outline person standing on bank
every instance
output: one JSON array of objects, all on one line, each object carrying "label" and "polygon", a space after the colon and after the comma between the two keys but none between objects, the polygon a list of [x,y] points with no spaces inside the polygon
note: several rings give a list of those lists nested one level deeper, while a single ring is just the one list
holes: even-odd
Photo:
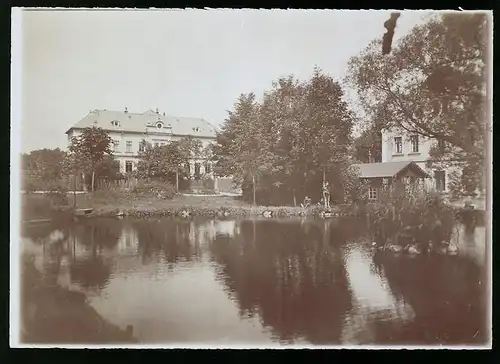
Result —
[{"label": "person standing on bank", "polygon": [[322,188],[323,194],[323,198],[325,210],[330,208],[330,196],[329,185],[327,181],[324,181],[323,184],[323,190]]}]

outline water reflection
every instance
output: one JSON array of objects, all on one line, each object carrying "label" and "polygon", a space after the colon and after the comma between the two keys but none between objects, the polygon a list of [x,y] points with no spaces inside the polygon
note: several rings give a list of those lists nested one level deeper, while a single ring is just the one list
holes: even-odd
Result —
[{"label": "water reflection", "polygon": [[23,241],[23,249],[31,253],[35,268],[42,273],[43,284],[81,292],[98,313],[122,329],[131,324],[139,340],[148,343],[183,342],[237,343],[388,344],[463,344],[484,342],[487,336],[484,326],[486,302],[484,278],[485,258],[484,227],[471,232],[458,227],[454,237],[460,248],[460,257],[419,257],[412,259],[372,253],[361,225],[353,221],[319,220],[187,220],[157,219],[143,220],[90,219],[61,229],[56,227],[26,231]]}]

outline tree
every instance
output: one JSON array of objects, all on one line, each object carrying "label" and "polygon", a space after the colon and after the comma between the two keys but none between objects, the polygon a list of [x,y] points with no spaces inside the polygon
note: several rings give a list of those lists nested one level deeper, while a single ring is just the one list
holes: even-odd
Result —
[{"label": "tree", "polygon": [[80,135],[72,138],[69,146],[69,150],[71,157],[68,163],[72,166],[70,169],[79,169],[84,171],[84,173],[91,173],[92,177],[91,187],[92,193],[94,190],[94,184],[96,167],[103,159],[107,155],[112,156],[112,150],[111,148],[112,140],[106,132],[101,128],[93,126],[84,129]]},{"label": "tree", "polygon": [[354,158],[360,162],[365,163],[377,163],[382,162],[382,138],[381,131],[374,126],[370,126],[370,127],[363,131],[359,137],[354,140]]},{"label": "tree", "polygon": [[120,171],[120,166],[119,161],[115,160],[112,156],[105,155],[102,160],[97,163],[95,167],[96,177],[97,179],[112,180],[117,180],[123,177]]},{"label": "tree", "polygon": [[28,154],[22,154],[22,168],[29,177],[42,184],[46,189],[48,185],[54,184],[62,178],[64,165],[63,164],[66,153],[58,148],[54,149],[42,149],[33,151]]},{"label": "tree", "polygon": [[217,143],[214,147],[214,151],[217,156],[216,170],[219,175],[226,176],[232,176],[236,183],[241,183],[250,178],[252,182],[253,198],[253,203],[256,204],[256,181],[263,167],[261,164],[261,146],[259,123],[259,106],[253,93],[241,94],[234,106],[234,111],[229,111],[229,117],[226,119],[221,131],[217,136]]},{"label": "tree", "polygon": [[191,137],[186,137],[176,141],[172,141],[163,146],[153,146],[149,143],[144,142],[145,146],[144,150],[139,153],[139,162],[137,166],[136,174],[139,178],[148,179],[159,179],[172,182],[175,177],[176,190],[179,190],[179,179],[189,179],[189,173],[188,167],[191,159],[200,155],[201,151],[201,142]]},{"label": "tree", "polygon": [[261,103],[256,102],[254,94],[241,94],[217,136],[217,141],[213,149],[217,162],[216,166],[218,175],[233,176],[237,182],[242,183],[244,198],[251,185],[252,200],[255,204],[259,195],[262,202],[297,203],[297,196],[313,196],[320,197],[322,178],[333,181],[336,189],[342,193],[342,170],[346,170],[349,163],[349,153],[350,137],[354,116],[342,99],[343,94],[339,84],[316,68],[312,78],[306,82],[300,82],[292,76],[281,78],[272,83],[272,89],[266,92]]},{"label": "tree", "polygon": [[[488,17],[484,14],[451,14],[447,13],[434,17],[424,24],[414,27],[396,46],[390,55],[380,55],[380,40],[375,40],[357,56],[350,60],[347,80],[357,92],[369,119],[382,122],[385,129],[393,128],[439,141],[431,150],[431,165],[477,164],[482,166],[485,156],[485,138],[488,131],[487,120],[487,69],[486,60],[488,48]],[[481,168],[475,174],[482,181]]]}]

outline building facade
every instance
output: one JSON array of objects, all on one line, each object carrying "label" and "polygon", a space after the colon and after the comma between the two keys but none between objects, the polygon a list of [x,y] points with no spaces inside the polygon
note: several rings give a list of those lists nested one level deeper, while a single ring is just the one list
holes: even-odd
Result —
[{"label": "building facade", "polygon": [[393,130],[394,131],[386,131],[382,132],[382,163],[395,162],[414,162],[431,177],[426,179],[426,188],[435,190],[440,192],[447,193],[450,191],[450,177],[451,173],[460,172],[460,168],[456,167],[449,167],[445,169],[431,168],[427,166],[427,162],[430,158],[430,150],[437,142],[436,140],[427,138],[416,134],[410,135],[406,132]]},{"label": "building facade", "polygon": [[[143,113],[131,113],[126,108],[122,111],[100,110],[92,110],[82,119],[66,131],[69,143],[72,137],[78,136],[84,128],[95,126],[101,128],[106,131],[113,141],[114,157],[120,164],[120,172],[127,173],[134,171],[139,160],[139,152],[145,148],[144,141],[154,146],[162,146],[172,141],[176,141],[187,136],[191,136],[201,141],[204,148],[216,140],[216,128],[204,119],[198,118],[175,117],[158,111],[149,110]],[[193,159],[190,164],[190,172],[192,176],[197,172],[202,175],[212,175],[211,163],[202,159],[197,160]]]}]

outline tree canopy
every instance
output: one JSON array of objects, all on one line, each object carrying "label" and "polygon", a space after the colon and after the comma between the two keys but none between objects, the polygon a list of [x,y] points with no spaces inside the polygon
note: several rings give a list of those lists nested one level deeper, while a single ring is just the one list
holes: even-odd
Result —
[{"label": "tree canopy", "polygon": [[145,179],[158,179],[175,183],[176,176],[182,180],[187,180],[190,178],[189,163],[194,158],[201,158],[204,156],[201,141],[191,136],[186,136],[179,140],[172,141],[163,146],[154,146],[150,143],[143,141],[145,148],[139,154],[139,161],[137,165],[136,175],[140,178]]},{"label": "tree canopy", "polygon": [[61,178],[63,170],[63,161],[66,156],[66,153],[58,148],[54,149],[47,149],[42,149],[33,151],[28,154],[22,154],[22,168],[29,173],[32,177],[45,182],[51,182],[59,180]]},{"label": "tree canopy", "polygon": [[[431,151],[431,162],[449,165],[458,162],[465,162],[481,166],[485,157],[485,142],[488,116],[487,111],[487,87],[488,17],[484,14],[453,14],[438,15],[424,24],[415,27],[395,45],[391,53],[387,55],[381,55],[381,40],[372,41],[361,53],[350,60],[347,81],[357,91],[368,120],[373,123],[380,123],[384,129],[396,128],[409,133],[415,133],[438,141]],[[482,167],[476,168],[476,175],[480,174]]]},{"label": "tree canopy", "polygon": [[65,162],[66,169],[67,173],[74,173],[81,172],[92,175],[92,182],[91,187],[93,192],[94,186],[94,177],[97,165],[101,162],[106,155],[112,156],[113,154],[111,147],[112,143],[112,140],[105,130],[99,127],[92,126],[83,129],[81,134],[72,138],[69,147],[69,152]]},{"label": "tree canopy", "polygon": [[319,199],[324,170],[327,179],[342,200],[344,179],[350,178],[350,171],[347,167],[350,163],[351,130],[353,125],[354,115],[343,100],[343,92],[338,82],[316,68],[311,79],[301,82],[292,76],[281,78],[272,83],[271,89],[265,93],[262,101],[258,102],[253,93],[240,95],[217,136],[214,152],[217,161],[216,170],[219,175],[232,175],[237,182],[242,183],[244,195],[249,196],[249,187],[256,187],[261,203],[291,203],[293,199],[309,196]]}]

